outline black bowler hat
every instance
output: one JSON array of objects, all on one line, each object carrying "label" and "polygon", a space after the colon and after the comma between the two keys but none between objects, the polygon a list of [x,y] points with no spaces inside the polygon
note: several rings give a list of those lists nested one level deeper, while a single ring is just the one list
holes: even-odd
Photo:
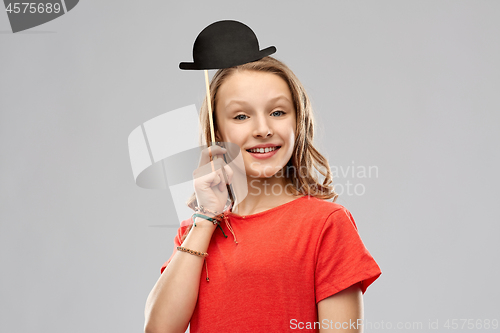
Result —
[{"label": "black bowler hat", "polygon": [[247,26],[241,22],[230,20],[214,22],[202,30],[196,39],[193,48],[193,58],[194,62],[181,62],[179,65],[180,69],[187,70],[200,70],[228,68],[258,60],[276,52],[276,48],[272,46],[259,51],[259,44],[255,33]]}]

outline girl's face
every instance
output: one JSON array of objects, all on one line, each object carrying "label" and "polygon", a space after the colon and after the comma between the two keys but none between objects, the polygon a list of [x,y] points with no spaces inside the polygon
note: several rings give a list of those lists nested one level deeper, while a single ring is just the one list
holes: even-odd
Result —
[{"label": "girl's face", "polygon": [[[296,121],[296,114],[290,90],[287,84],[282,78],[275,74],[263,72],[245,70],[231,74],[219,88],[216,101],[216,117],[222,141],[237,144],[241,149],[247,175],[256,178],[271,177],[284,167],[291,158],[294,148]],[[249,149],[261,146],[270,144],[281,147],[273,152],[261,154],[248,152]]]}]

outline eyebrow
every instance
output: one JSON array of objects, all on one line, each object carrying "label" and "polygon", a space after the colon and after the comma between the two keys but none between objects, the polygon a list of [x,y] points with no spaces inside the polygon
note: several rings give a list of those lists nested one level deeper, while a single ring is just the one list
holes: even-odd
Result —
[{"label": "eyebrow", "polygon": [[[281,94],[269,100],[269,104],[271,104],[281,100],[283,100],[287,102],[292,105],[293,105],[292,101],[289,100],[285,95]],[[227,108],[233,104],[239,104],[248,105],[249,103],[245,101],[241,100],[230,100],[225,107],[226,108]]]}]

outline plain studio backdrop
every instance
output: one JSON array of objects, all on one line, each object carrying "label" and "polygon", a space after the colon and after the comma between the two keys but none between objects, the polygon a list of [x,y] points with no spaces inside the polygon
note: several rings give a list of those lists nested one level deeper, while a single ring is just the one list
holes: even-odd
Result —
[{"label": "plain studio backdrop", "polygon": [[86,0],[58,19],[13,35],[5,11],[0,12],[0,268],[0,332],[142,332],[146,297],[160,275],[160,268],[173,252],[173,239],[179,224],[169,190],[145,190],[134,183],[126,140],[132,130],[151,118],[193,103],[199,108],[205,92],[203,71],[180,71],[178,63],[192,60],[192,44],[201,29],[218,20],[233,19],[249,25],[258,36],[261,48],[276,45],[276,57],[290,66],[304,84],[312,100],[317,121],[316,144],[335,170],[339,202],[352,212],[365,244],[384,272],[364,295],[365,321],[373,324],[371,331],[385,331],[381,325],[402,323],[409,329],[411,323],[436,323],[442,331],[447,320],[460,319],[479,321],[498,319],[499,235],[498,190],[499,186],[500,32],[500,1],[260,1],[244,2],[98,1]]}]

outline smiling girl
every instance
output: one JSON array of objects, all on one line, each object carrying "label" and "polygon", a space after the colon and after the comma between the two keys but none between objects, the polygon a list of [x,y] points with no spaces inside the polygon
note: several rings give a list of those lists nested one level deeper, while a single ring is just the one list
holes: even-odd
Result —
[{"label": "smiling girl", "polygon": [[[220,168],[225,168],[229,184],[240,169],[234,171],[219,158],[213,162],[216,171],[197,177],[197,171],[210,163],[208,148],[202,151],[199,169],[195,170],[195,193],[188,203],[191,208],[201,210],[200,215],[182,222],[174,241],[174,250],[170,258],[161,268],[161,275],[148,297],[145,313],[145,331],[150,333],[171,332],[184,332],[189,324],[191,332],[282,332],[296,330],[314,332],[333,331],[362,332],[363,307],[362,294],[382,273],[360,238],[353,217],[345,207],[337,203],[328,162],[313,146],[314,122],[310,102],[302,85],[290,69],[280,61],[268,56],[250,63],[217,71],[210,85],[210,90],[216,140],[237,145],[243,159],[248,193],[242,201],[224,210],[228,193]],[[206,142],[210,142],[208,106],[203,104],[200,117]],[[220,156],[229,152],[218,146],[211,146],[211,154]],[[316,170],[324,176],[324,182],[319,182]]]}]

